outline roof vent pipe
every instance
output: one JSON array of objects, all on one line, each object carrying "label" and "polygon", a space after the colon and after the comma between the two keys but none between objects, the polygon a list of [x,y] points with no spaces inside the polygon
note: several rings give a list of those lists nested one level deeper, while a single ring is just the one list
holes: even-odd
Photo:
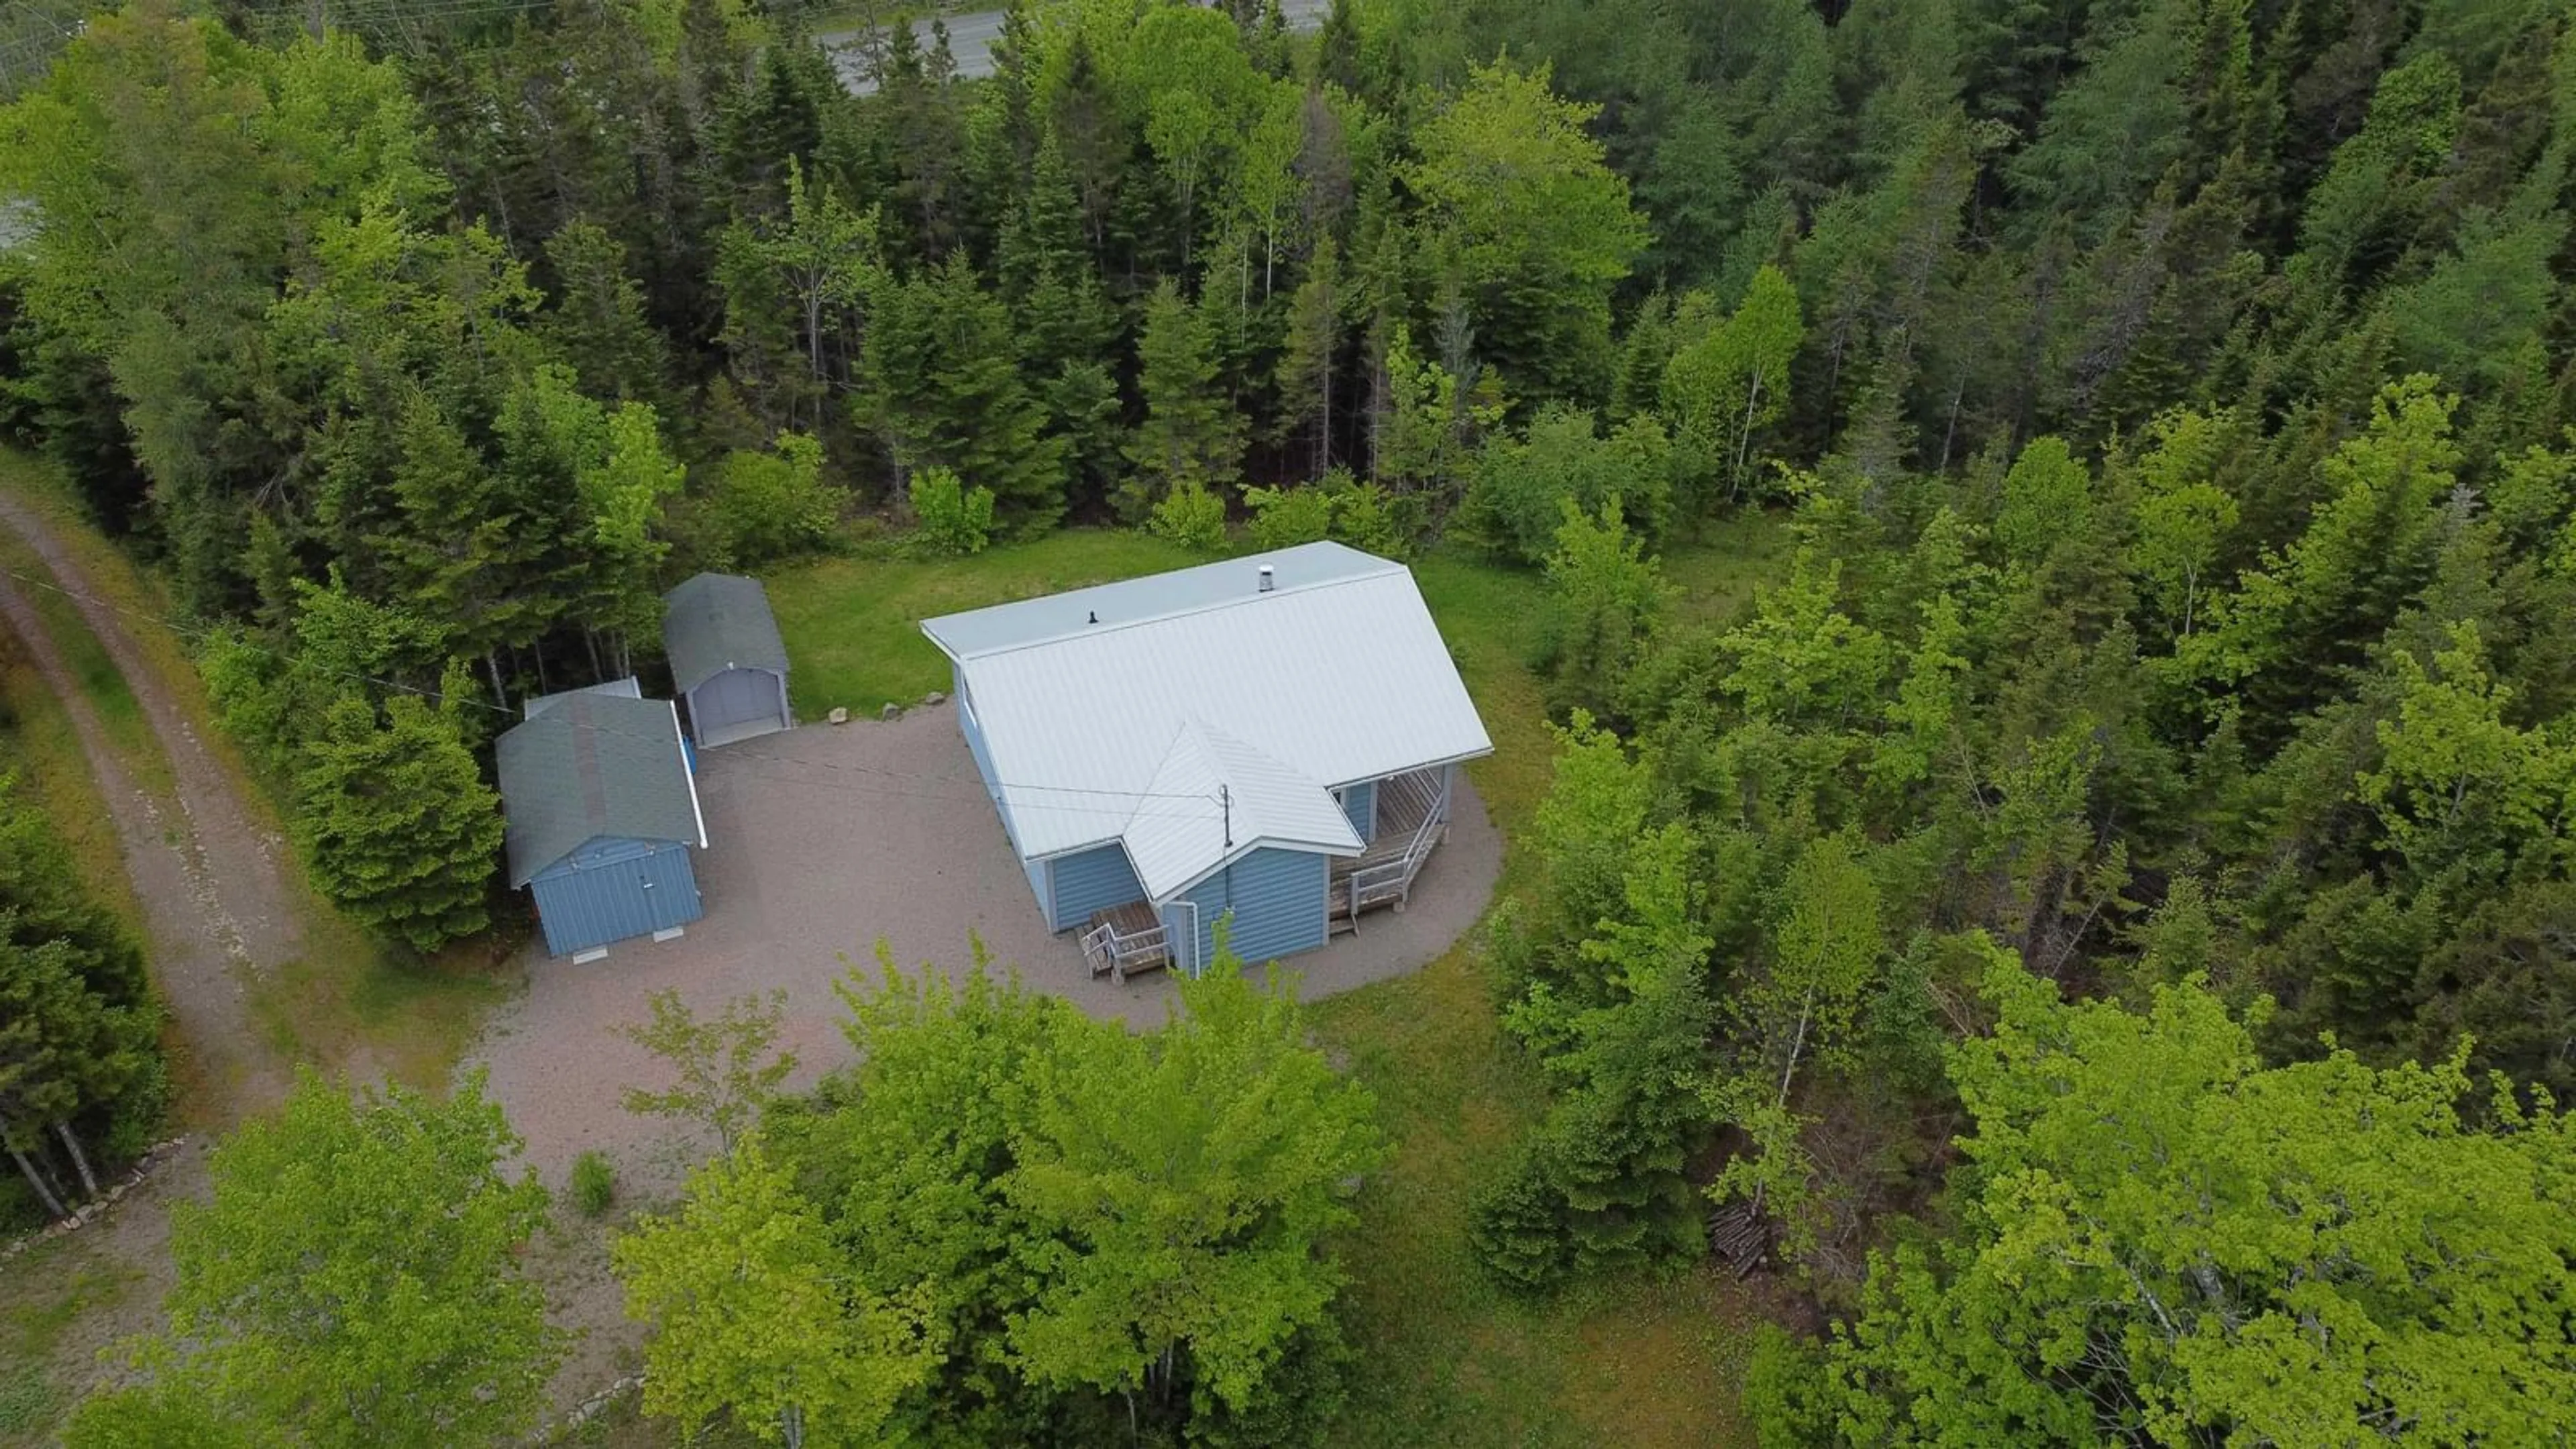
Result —
[{"label": "roof vent pipe", "polygon": [[1274,570],[1272,565],[1264,564],[1259,567],[1258,576],[1258,591],[1265,593],[1273,591],[1275,584]]}]

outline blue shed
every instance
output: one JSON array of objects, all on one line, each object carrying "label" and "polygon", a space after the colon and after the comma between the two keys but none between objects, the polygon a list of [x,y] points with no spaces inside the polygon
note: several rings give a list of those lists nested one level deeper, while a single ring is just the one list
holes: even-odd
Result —
[{"label": "blue shed", "polygon": [[704,915],[691,853],[706,846],[703,816],[672,703],[635,697],[630,681],[533,701],[529,719],[502,735],[495,748],[507,824],[506,849],[511,885],[530,889],[551,955],[587,957],[615,941],[646,935],[668,937]]},{"label": "blue shed", "polygon": [[922,629],[952,660],[958,716],[970,757],[1052,930],[1078,930],[1095,972],[1172,965],[1196,973],[1213,959],[1220,922],[1235,956],[1256,963],[1320,947],[1374,906],[1398,907],[1445,829],[1457,763],[1489,753],[1492,746],[1408,568],[1334,543],[1319,543],[928,620]]}]

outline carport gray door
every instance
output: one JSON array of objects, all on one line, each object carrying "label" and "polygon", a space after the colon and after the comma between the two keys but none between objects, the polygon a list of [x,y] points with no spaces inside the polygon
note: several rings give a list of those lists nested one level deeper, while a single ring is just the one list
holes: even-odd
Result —
[{"label": "carport gray door", "polygon": [[701,742],[734,732],[745,726],[766,726],[778,724],[778,685],[773,675],[753,670],[732,670],[717,674],[691,696],[695,724]]}]

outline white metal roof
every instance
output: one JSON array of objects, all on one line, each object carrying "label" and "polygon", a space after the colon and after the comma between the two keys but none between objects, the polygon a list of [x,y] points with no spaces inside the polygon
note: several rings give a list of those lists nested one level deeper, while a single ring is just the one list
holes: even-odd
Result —
[{"label": "white metal roof", "polygon": [[[957,661],[987,744],[995,782],[1012,810],[1022,854],[1033,859],[1124,838],[1135,828],[1198,820],[1221,844],[1222,814],[1204,790],[1154,788],[1183,726],[1192,721],[1324,790],[1491,752],[1491,743],[1408,568],[1336,545],[1323,543],[1067,595],[1104,623],[1063,630],[1065,614],[1040,600],[958,615],[927,621],[923,630]],[[1275,569],[1275,590],[1259,592],[1258,569],[1266,561]],[[1193,876],[1218,863],[1212,855],[1184,873]]]},{"label": "white metal roof", "polygon": [[[1223,864],[1264,845],[1355,854],[1364,846],[1330,789],[1249,747],[1193,720],[1182,726],[1121,837],[1146,894],[1158,901],[1175,895]],[[1174,809],[1188,795],[1217,803],[1213,813]]]},{"label": "white metal roof", "polygon": [[923,631],[951,657],[961,659],[1113,627],[1167,618],[1249,598],[1258,592],[1259,570],[1266,565],[1273,570],[1274,591],[1284,592],[1342,582],[1356,577],[1407,572],[1402,565],[1331,542],[1317,542],[1238,559],[1182,569],[934,618],[923,622]]}]

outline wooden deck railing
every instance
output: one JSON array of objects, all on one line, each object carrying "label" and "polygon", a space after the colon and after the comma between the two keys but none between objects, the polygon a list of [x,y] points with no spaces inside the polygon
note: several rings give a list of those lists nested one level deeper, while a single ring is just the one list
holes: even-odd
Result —
[{"label": "wooden deck railing", "polygon": [[1442,773],[1436,795],[1426,803],[1419,825],[1397,855],[1371,863],[1365,859],[1336,885],[1343,898],[1333,903],[1354,931],[1362,911],[1385,905],[1400,909],[1409,899],[1410,888],[1434,848],[1445,838],[1449,783],[1446,772]]},{"label": "wooden deck railing", "polygon": [[1079,943],[1094,978],[1105,972],[1117,983],[1123,985],[1129,972],[1160,969],[1170,964],[1169,930],[1162,925],[1122,932],[1114,920],[1094,918],[1096,923],[1084,932]]}]

